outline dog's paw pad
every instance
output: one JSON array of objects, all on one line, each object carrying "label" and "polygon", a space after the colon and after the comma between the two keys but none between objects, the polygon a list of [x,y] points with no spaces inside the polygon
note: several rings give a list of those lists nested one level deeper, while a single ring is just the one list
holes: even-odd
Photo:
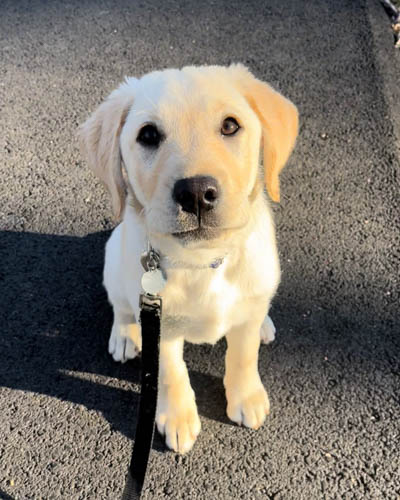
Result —
[{"label": "dog's paw pad", "polygon": [[201,423],[196,409],[188,409],[186,412],[173,415],[169,415],[166,413],[161,413],[157,415],[157,426],[159,433],[165,436],[167,446],[176,452],[183,454],[187,452],[192,448],[197,437],[201,429]]},{"label": "dog's paw pad", "polygon": [[258,429],[264,422],[266,417],[269,413],[269,409],[270,407],[267,393],[262,385],[256,390],[249,394],[236,394],[228,398],[227,414],[230,419],[238,424],[254,429]]},{"label": "dog's paw pad", "polygon": [[270,316],[266,316],[260,330],[261,343],[267,344],[273,341],[274,341],[275,337],[276,329],[272,320]]}]

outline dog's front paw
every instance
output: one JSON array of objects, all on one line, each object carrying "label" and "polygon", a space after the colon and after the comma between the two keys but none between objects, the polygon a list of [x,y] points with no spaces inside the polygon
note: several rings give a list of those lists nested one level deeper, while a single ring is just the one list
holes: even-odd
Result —
[{"label": "dog's front paw", "polygon": [[127,360],[135,358],[141,351],[141,343],[140,328],[138,324],[122,325],[118,325],[114,324],[112,330],[109,341],[108,348],[109,352],[115,361],[119,361],[125,363]]},{"label": "dog's front paw", "polygon": [[257,429],[263,424],[265,419],[269,412],[270,405],[267,393],[261,382],[254,387],[247,389],[243,387],[226,387],[227,407],[227,414],[230,419],[240,425],[242,424],[250,428]]},{"label": "dog's front paw", "polygon": [[156,422],[159,433],[165,436],[167,446],[176,452],[183,454],[189,451],[192,447],[201,429],[201,425],[194,399],[193,391],[190,389],[191,394],[186,395],[183,393],[179,394],[180,391],[176,391],[177,398],[173,398],[172,390],[168,393],[160,395],[158,404]]},{"label": "dog's front paw", "polygon": [[272,320],[268,314],[265,318],[260,330],[261,343],[266,344],[270,343],[270,342],[274,341],[275,337],[276,329]]}]

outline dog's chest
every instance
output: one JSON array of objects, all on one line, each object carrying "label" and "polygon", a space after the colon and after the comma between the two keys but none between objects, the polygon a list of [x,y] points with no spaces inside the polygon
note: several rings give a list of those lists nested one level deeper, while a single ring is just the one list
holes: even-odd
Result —
[{"label": "dog's chest", "polygon": [[227,280],[223,268],[197,270],[169,270],[167,284],[163,293],[163,328],[172,335],[183,335],[187,341],[195,343],[214,343],[222,337],[232,325],[242,321],[240,308],[241,292],[237,283]]}]

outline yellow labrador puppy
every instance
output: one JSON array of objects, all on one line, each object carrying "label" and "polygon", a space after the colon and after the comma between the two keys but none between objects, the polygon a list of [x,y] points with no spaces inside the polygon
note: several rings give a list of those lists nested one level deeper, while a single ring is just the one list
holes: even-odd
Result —
[{"label": "yellow labrador puppy", "polygon": [[123,362],[134,357],[141,348],[140,326],[137,322],[143,270],[140,257],[150,244],[161,256],[161,267],[167,278],[162,294],[163,304],[157,425],[171,449],[184,453],[191,449],[200,430],[200,422],[183,355],[184,340],[194,343],[215,343],[225,335],[227,340],[225,385],[228,417],[235,422],[256,429],[262,425],[269,410],[269,401],[258,372],[258,353],[260,340],[269,341],[274,339],[274,326],[268,315],[269,306],[281,278],[272,215],[264,189],[259,159],[263,150],[264,181],[270,198],[279,202],[279,174],[293,149],[298,129],[298,114],[295,106],[265,83],[258,80],[241,64],[228,67],[208,66],[165,70],[148,74],[139,79],[129,78],[107,98],[80,129],[83,149],[90,165],[109,190],[116,215],[122,216],[122,222],[113,232],[106,246],[104,283],[115,314],[108,349],[115,360]]}]

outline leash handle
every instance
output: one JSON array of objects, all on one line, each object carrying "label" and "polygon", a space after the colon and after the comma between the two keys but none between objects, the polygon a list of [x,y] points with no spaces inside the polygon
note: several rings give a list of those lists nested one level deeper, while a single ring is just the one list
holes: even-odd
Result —
[{"label": "leash handle", "polygon": [[141,389],[138,418],[135,435],[135,440],[122,500],[139,500],[144,483],[148,461],[153,439],[157,400],[159,365],[160,337],[162,302],[161,297],[142,293],[140,297],[140,319],[142,335],[142,356]]}]

